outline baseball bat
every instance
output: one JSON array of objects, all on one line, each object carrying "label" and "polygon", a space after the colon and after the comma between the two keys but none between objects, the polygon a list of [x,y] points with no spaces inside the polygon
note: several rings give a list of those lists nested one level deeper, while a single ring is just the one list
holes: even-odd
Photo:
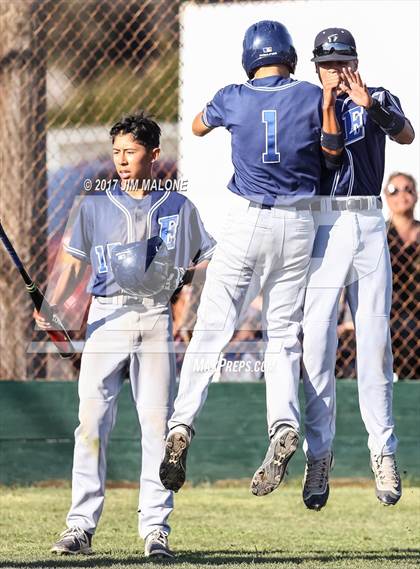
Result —
[{"label": "baseball bat", "polygon": [[0,222],[0,238],[5,248],[9,254],[18,270],[22,278],[25,283],[26,289],[30,296],[36,310],[47,320],[56,326],[56,330],[46,330],[48,335],[57,348],[59,353],[62,358],[71,358],[75,352],[74,347],[68,333],[57,314],[56,314],[35,282],[30,277]]}]

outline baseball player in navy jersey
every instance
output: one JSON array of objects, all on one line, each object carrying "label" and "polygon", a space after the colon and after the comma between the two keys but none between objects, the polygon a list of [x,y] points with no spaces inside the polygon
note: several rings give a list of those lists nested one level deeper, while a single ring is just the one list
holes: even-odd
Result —
[{"label": "baseball player in navy jersey", "polygon": [[[88,318],[87,336],[81,362],[79,385],[79,425],[76,429],[72,484],[72,503],[67,518],[67,528],[52,548],[52,552],[72,554],[91,552],[91,541],[104,505],[107,444],[116,419],[117,399],[128,370],[132,393],[142,431],[142,463],[139,504],[139,533],[145,540],[145,556],[172,556],[168,543],[169,526],[168,519],[173,507],[172,493],[164,488],[159,479],[159,465],[163,454],[168,417],[172,413],[175,384],[175,362],[172,344],[172,323],[170,306],[166,293],[145,297],[125,294],[110,265],[113,250],[120,250],[123,260],[134,242],[144,243],[146,239],[162,242],[173,265],[171,276],[183,274],[183,282],[187,282],[196,271],[204,271],[215,244],[206,232],[196,208],[184,195],[169,191],[144,192],[142,182],[152,178],[152,165],[159,155],[160,128],[153,120],[139,114],[126,117],[111,128],[114,162],[121,182],[101,193],[89,195],[83,199],[74,222],[70,242],[64,247],[67,253],[65,268],[56,288],[53,302],[60,306],[74,288],[89,263],[93,267],[89,288],[93,297]],[[37,315],[38,324],[48,328],[48,323]],[[183,283],[177,281],[172,289]]]},{"label": "baseball player in navy jersey", "polygon": [[306,439],[304,445],[307,460],[304,479],[303,498],[307,508],[320,510],[327,501],[329,492],[328,477],[332,459],[332,447],[335,431],[335,363],[337,343],[337,312],[341,290],[345,287],[356,330],[358,387],[360,410],[368,435],[368,443],[378,499],[386,505],[395,504],[401,496],[401,483],[395,459],[397,444],[392,413],[392,394],[393,366],[389,325],[391,302],[391,268],[380,194],[384,170],[384,155],[386,136],[401,144],[410,144],[414,137],[413,128],[405,117],[398,99],[383,87],[366,87],[358,71],[356,44],[350,31],[339,28],[329,28],[316,35],[313,61],[320,79],[327,73],[339,78],[336,107],[345,142],[341,169],[322,178],[320,212],[314,212],[316,234],[304,309],[303,342],[304,384],[306,400]]},{"label": "baseball player in navy jersey", "polygon": [[[224,127],[231,132],[234,175],[227,186],[236,198],[209,266],[193,335],[183,363],[179,389],[169,427],[165,456],[160,469],[161,479],[165,487],[177,491],[185,481],[186,458],[195,419],[205,401],[209,383],[216,369],[219,355],[232,336],[241,312],[262,288],[263,298],[263,323],[265,346],[265,374],[267,397],[267,415],[270,443],[264,462],[255,474],[251,484],[252,493],[259,496],[266,494],[278,486],[283,478],[287,464],[297,447],[299,423],[298,387],[301,350],[299,339],[302,312],[301,307],[314,236],[313,220],[308,203],[318,193],[322,158],[320,139],[322,120],[327,135],[326,148],[339,130],[333,104],[323,110],[321,88],[289,77],[295,70],[297,56],[287,29],[278,22],[260,21],[246,31],[243,46],[243,66],[249,78],[245,83],[229,85],[221,89],[193,121],[193,133],[201,137],[217,127]],[[339,148],[325,149],[326,160],[335,164]]]}]

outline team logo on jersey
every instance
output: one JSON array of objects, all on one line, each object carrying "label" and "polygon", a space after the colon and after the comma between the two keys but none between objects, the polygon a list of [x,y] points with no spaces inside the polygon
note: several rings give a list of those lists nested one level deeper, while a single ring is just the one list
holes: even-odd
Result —
[{"label": "team logo on jersey", "polygon": [[179,215],[172,215],[158,218],[158,222],[160,226],[160,230],[159,235],[165,243],[168,249],[169,250],[174,249],[176,245],[176,238],[177,230],[179,222]]},{"label": "team logo on jersey", "polygon": [[364,114],[365,112],[362,106],[358,106],[348,110],[343,114],[343,118],[345,129],[345,144],[349,145],[365,137]]}]

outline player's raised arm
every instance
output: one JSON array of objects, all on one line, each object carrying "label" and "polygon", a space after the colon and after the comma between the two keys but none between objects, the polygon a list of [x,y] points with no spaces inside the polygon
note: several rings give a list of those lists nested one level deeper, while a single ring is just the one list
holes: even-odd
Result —
[{"label": "player's raised arm", "polygon": [[204,136],[210,132],[213,128],[206,125],[203,121],[203,112],[199,112],[194,119],[192,125],[192,130],[193,134],[200,137]]},{"label": "player's raised arm", "polygon": [[205,135],[215,128],[222,126],[226,126],[226,118],[225,103],[224,99],[225,89],[221,88],[215,95],[211,101],[207,103],[202,112],[197,114],[193,121],[192,128],[193,134],[200,137]]},{"label": "player's raised arm", "polygon": [[348,94],[352,101],[364,107],[372,120],[383,129],[384,132],[393,140],[400,144],[411,144],[415,137],[414,129],[411,124],[398,108],[392,108],[396,105],[389,106],[381,104],[378,100],[371,96],[358,71],[354,71],[351,67],[343,67],[341,75],[342,80],[340,86],[343,91]]},{"label": "player's raised arm", "polygon": [[337,94],[337,90],[340,84],[340,74],[334,69],[321,65],[318,66],[318,72],[323,88],[323,98],[322,115],[323,117],[321,139],[321,145],[325,160],[328,168],[335,169],[339,167],[341,163],[341,156],[344,146],[344,141],[340,126],[337,118],[335,109]]},{"label": "player's raised arm", "polygon": [[409,119],[405,119],[404,126],[401,132],[391,138],[396,142],[400,144],[411,144],[413,141],[415,137],[415,133],[413,128],[411,124],[408,120]]}]

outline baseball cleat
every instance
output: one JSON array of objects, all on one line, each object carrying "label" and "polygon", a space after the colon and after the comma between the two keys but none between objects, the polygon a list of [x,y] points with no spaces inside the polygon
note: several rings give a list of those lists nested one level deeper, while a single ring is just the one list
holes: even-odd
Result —
[{"label": "baseball cleat", "polygon": [[318,511],[324,507],[327,502],[329,495],[329,474],[333,464],[333,456],[331,452],[319,459],[307,458],[305,469],[303,484],[303,500],[307,508]]},{"label": "baseball cleat", "polygon": [[164,487],[169,490],[176,492],[181,488],[185,481],[186,477],[186,464],[188,449],[191,439],[188,427],[178,426],[171,430],[167,437],[164,458],[160,466],[159,472],[161,481]]},{"label": "baseball cleat", "polygon": [[270,493],[278,487],[282,481],[286,472],[286,468],[289,461],[298,447],[299,439],[298,431],[288,425],[280,426],[272,438],[263,463],[255,473],[251,482],[251,492],[257,496],[262,496]]},{"label": "baseball cleat", "polygon": [[402,495],[402,489],[401,480],[394,455],[371,455],[371,468],[375,477],[376,495],[379,501],[380,501],[387,506],[396,504]]},{"label": "baseball cleat", "polygon": [[168,541],[168,535],[163,531],[159,529],[156,529],[147,536],[145,540],[145,557],[160,557],[173,558],[174,555],[169,548]]},{"label": "baseball cleat", "polygon": [[67,529],[60,535],[60,539],[55,543],[51,549],[51,552],[65,555],[88,554],[93,554],[91,547],[92,534],[89,533],[78,527],[72,527]]}]

